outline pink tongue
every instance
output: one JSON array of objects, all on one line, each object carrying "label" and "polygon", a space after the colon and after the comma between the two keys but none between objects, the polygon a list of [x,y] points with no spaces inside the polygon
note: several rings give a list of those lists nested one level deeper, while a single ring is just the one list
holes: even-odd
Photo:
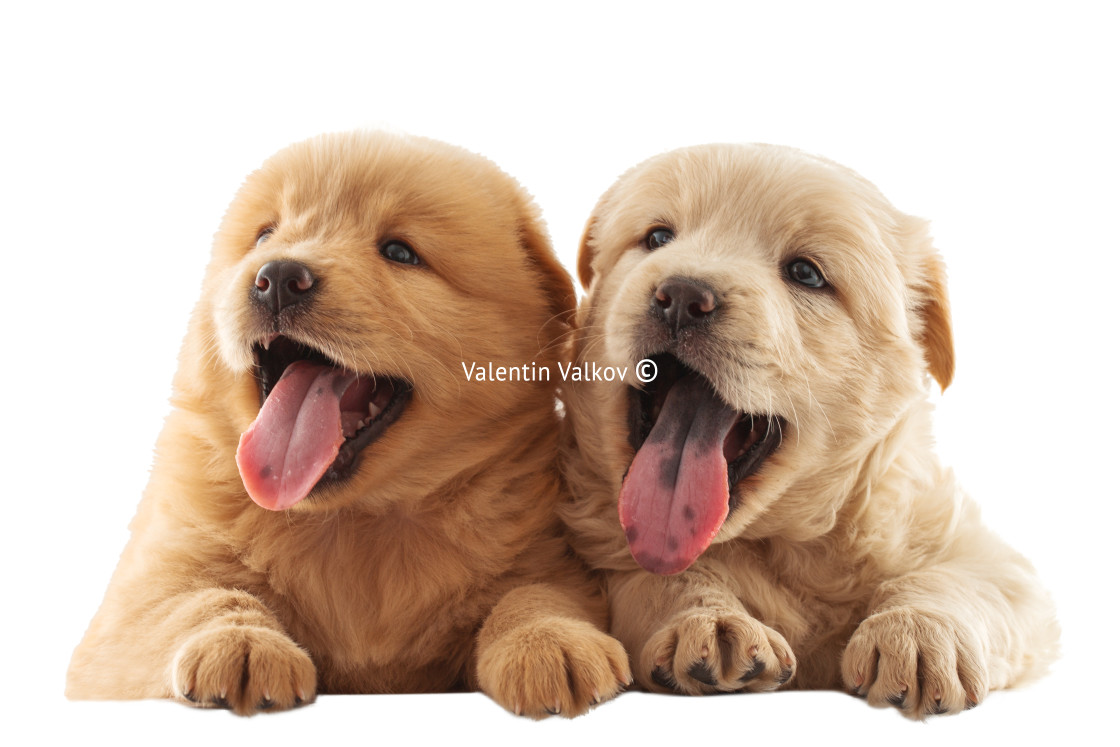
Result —
[{"label": "pink tongue", "polygon": [[685,571],[708,546],[727,516],[729,495],[727,464],[723,448],[726,437],[738,418],[738,413],[719,400],[706,381],[695,375],[689,375],[672,385],[653,428],[632,462],[621,489],[619,511],[631,553],[640,566],[651,572],[667,575]]},{"label": "pink tongue", "polygon": [[356,373],[304,361],[297,361],[288,367],[267,398],[256,419],[241,436],[236,456],[236,461],[246,489],[254,502],[266,509],[283,510],[295,505],[307,495],[334,461],[344,440],[340,402],[344,393],[358,378]]}]

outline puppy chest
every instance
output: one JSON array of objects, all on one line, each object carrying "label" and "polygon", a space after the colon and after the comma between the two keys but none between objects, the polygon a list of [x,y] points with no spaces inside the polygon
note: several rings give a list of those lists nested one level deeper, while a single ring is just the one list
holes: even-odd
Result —
[{"label": "puppy chest", "polygon": [[354,670],[370,666],[416,668],[441,659],[456,658],[469,648],[488,608],[485,594],[466,594],[463,590],[478,587],[469,579],[458,579],[455,573],[420,573],[421,562],[404,563],[390,555],[331,553],[317,559],[307,557],[299,570],[288,566],[270,569],[266,602],[277,612],[290,635],[309,650],[316,661],[329,661],[340,670]]}]

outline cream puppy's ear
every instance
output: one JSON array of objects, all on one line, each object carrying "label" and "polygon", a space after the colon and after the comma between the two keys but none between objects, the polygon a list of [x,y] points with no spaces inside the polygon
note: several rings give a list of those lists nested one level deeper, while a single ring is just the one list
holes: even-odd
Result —
[{"label": "cream puppy's ear", "polygon": [[592,247],[592,235],[597,219],[593,216],[587,221],[580,243],[577,264],[578,277],[585,290],[589,290],[593,279],[592,261],[594,254]]},{"label": "cream puppy's ear", "polygon": [[923,263],[925,279],[923,293],[924,299],[917,312],[922,321],[922,329],[918,339],[924,351],[928,370],[944,391],[952,381],[955,365],[945,265],[939,256],[932,254]]},{"label": "cream puppy's ear", "polygon": [[943,259],[933,244],[927,220],[900,213],[887,203],[887,208],[893,212],[899,251],[898,255],[913,303],[910,309],[914,337],[923,351],[927,370],[944,392],[953,379],[955,364],[946,268]]}]

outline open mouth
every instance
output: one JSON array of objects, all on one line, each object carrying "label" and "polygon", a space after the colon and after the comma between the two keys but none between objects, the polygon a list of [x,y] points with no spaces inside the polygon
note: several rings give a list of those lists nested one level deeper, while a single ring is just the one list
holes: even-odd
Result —
[{"label": "open mouth", "polygon": [[282,510],[297,504],[321,484],[345,480],[353,474],[363,450],[382,436],[407,406],[413,389],[407,381],[389,376],[359,374],[335,363],[321,352],[282,335],[254,345],[254,372],[259,388],[261,409],[252,425],[242,434],[237,453],[237,463],[249,496],[265,509]]},{"label": "open mouth", "polygon": [[643,390],[633,389],[630,410],[630,442],[637,452],[623,481],[619,511],[633,557],[643,568],[663,575],[684,571],[708,546],[734,506],[731,488],[758,471],[780,445],[785,421],[777,415],[740,413],[722,401],[706,378],[669,354],[654,357],[659,375]]}]

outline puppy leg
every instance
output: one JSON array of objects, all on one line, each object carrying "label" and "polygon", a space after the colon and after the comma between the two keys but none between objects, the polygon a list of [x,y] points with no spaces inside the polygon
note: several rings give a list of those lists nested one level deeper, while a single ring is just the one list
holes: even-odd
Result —
[{"label": "puppy leg", "polygon": [[674,691],[692,695],[741,690],[762,691],[775,689],[792,679],[796,665],[792,649],[783,636],[751,616],[737,597],[722,583],[718,574],[708,572],[698,564],[683,573],[669,577],[653,575],[642,571],[613,574],[610,580],[612,631],[635,657],[635,677],[644,688],[655,691]]},{"label": "puppy leg", "polygon": [[982,537],[984,553],[971,553],[891,580],[879,586],[871,606],[871,615],[860,624],[843,653],[841,672],[845,686],[877,707],[894,706],[913,718],[961,711],[981,703],[989,691],[1005,687],[1040,671],[1055,655],[1058,633],[1051,603],[1027,562],[990,535]]},{"label": "puppy leg", "polygon": [[243,591],[210,588],[183,593],[161,601],[125,607],[108,598],[73,657],[68,678],[67,696],[73,698],[129,698],[170,697],[195,706],[228,708],[244,716],[260,710],[283,710],[315,698],[315,668],[308,654],[286,635],[276,617],[255,597]]},{"label": "puppy leg", "polygon": [[582,714],[602,700],[612,697],[632,681],[625,651],[620,643],[597,627],[595,620],[604,616],[591,609],[581,593],[558,585],[540,583],[519,587],[505,594],[494,608],[480,631],[477,652],[477,680],[481,689],[500,704],[515,713],[537,718],[558,714],[570,717]]}]

